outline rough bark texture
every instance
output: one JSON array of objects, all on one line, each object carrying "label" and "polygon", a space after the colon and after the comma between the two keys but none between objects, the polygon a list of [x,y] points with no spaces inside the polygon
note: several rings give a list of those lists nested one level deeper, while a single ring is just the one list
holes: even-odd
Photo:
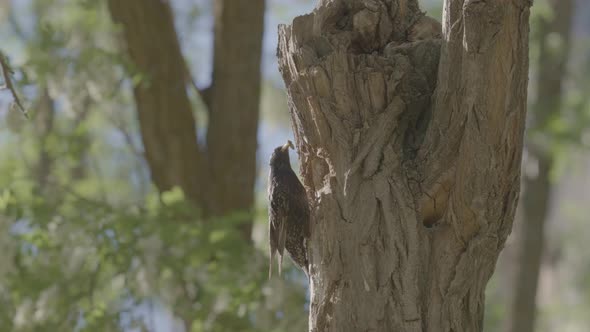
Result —
[{"label": "rough bark texture", "polygon": [[[545,225],[547,221],[553,187],[550,180],[550,173],[554,163],[553,158],[548,148],[546,139],[539,141],[534,131],[543,131],[552,119],[560,116],[562,89],[570,47],[570,38],[574,5],[572,0],[552,0],[551,5],[554,15],[550,18],[542,18],[539,24],[539,48],[538,77],[536,88],[536,99],[534,106],[532,131],[528,152],[529,162],[536,163],[537,173],[528,175],[524,177],[523,212],[523,222],[521,226],[521,240],[518,248],[519,254],[516,279],[514,286],[515,293],[512,305],[510,327],[509,331],[516,332],[534,332],[536,309],[536,297],[545,238]],[[556,49],[555,45],[549,45],[549,39],[556,36],[560,37],[561,45]]]},{"label": "rough bark texture", "polygon": [[[187,71],[178,40],[169,3],[161,0],[109,0],[109,8],[114,20],[122,26],[130,58],[145,79],[134,88],[142,138],[153,181],[161,191],[176,186],[181,187],[187,196],[210,215],[223,215],[235,212],[251,211],[254,200],[254,184],[256,173],[257,130],[260,88],[260,63],[262,47],[264,0],[232,0],[216,1],[214,70],[212,87],[202,91],[209,113],[206,149],[197,145],[195,120],[186,90]],[[244,229],[246,236],[250,237],[250,223]]]},{"label": "rough bark texture", "polygon": [[279,27],[279,54],[280,68],[288,90],[292,119],[301,165],[301,171],[312,206],[310,331],[478,331],[482,329],[484,290],[511,227],[518,195],[527,90],[529,1],[445,1],[442,39],[435,23],[420,12],[416,0],[374,0],[370,1],[324,0],[311,14],[295,18],[292,25]]}]

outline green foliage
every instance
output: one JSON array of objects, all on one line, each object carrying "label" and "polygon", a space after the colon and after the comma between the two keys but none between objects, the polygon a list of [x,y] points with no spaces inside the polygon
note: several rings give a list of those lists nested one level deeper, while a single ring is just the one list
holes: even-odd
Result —
[{"label": "green foliage", "polygon": [[[71,169],[54,168],[51,182],[42,189],[35,179],[15,154],[6,156],[9,161],[0,163],[4,175],[0,178],[0,223],[4,236],[0,242],[3,247],[4,259],[0,264],[0,331],[73,331],[77,328],[84,331],[122,331],[124,318],[137,325],[146,324],[137,310],[144,304],[156,301],[171,309],[176,316],[187,321],[195,331],[249,331],[270,330],[271,326],[281,326],[282,322],[272,313],[291,305],[296,306],[300,322],[305,322],[303,288],[293,283],[267,284],[267,263],[265,255],[244,238],[238,227],[250,215],[241,213],[215,219],[204,219],[194,207],[185,201],[182,193],[178,188],[160,195],[152,191],[138,203],[124,198],[129,189],[120,191],[107,180],[100,180],[91,175],[74,179],[66,176]],[[63,150],[55,149],[56,156],[67,157]],[[285,290],[275,294],[282,287],[292,288],[285,294]],[[58,136],[56,144],[66,139]],[[28,142],[25,138],[21,142],[25,147]],[[271,303],[276,300],[286,303]]]},{"label": "green foliage", "polygon": [[499,285],[497,278],[492,278],[488,284],[486,291],[486,304],[484,318],[484,331],[503,331],[505,322],[509,316],[506,304],[505,295],[498,288],[505,285]]},{"label": "green foliage", "polygon": [[10,236],[3,242],[10,254],[5,256],[1,299],[4,312],[13,314],[2,318],[1,331],[68,331],[79,325],[88,331],[117,330],[127,302],[139,303],[156,298],[170,307],[181,317],[192,320],[196,330],[211,331],[223,330],[256,331],[252,316],[264,300],[261,290],[265,282],[264,258],[244,239],[237,227],[244,220],[243,216],[204,221],[198,217],[199,213],[181,198],[178,191],[165,193],[159,197],[153,193],[145,206],[134,205],[115,207],[107,203],[87,198],[63,187],[62,203],[57,206],[32,195],[34,186],[23,179],[12,183],[3,183],[2,208],[3,223],[8,225]]},{"label": "green foliage", "polygon": [[[534,125],[528,127],[528,145],[534,145],[555,158],[556,162],[553,177],[555,178],[564,172],[567,165],[571,164],[570,153],[590,148],[587,136],[588,129],[590,125],[590,98],[587,92],[590,87],[590,81],[588,73],[590,72],[590,60],[587,56],[590,45],[589,40],[576,39],[574,34],[572,38],[569,54],[565,60],[566,64],[566,78],[563,85],[560,105],[555,105],[556,109],[546,109],[547,105],[532,104],[529,108],[529,114],[532,119],[546,117],[545,121],[533,121]],[[541,52],[545,52],[544,57],[560,59],[566,50],[563,39],[556,33],[547,33],[547,24],[554,19],[553,10],[547,1],[537,1],[531,13],[530,53],[531,83],[531,100],[537,100],[535,88],[539,82],[536,73],[539,69]],[[541,50],[541,45],[546,47]]]},{"label": "green foliage", "polygon": [[[574,21],[571,49],[566,60],[565,75],[560,102],[550,106],[538,102],[537,87],[539,76],[541,52],[546,59],[564,56],[564,40],[554,33],[547,34],[547,23],[555,18],[555,13],[547,0],[537,0],[532,8],[531,15],[530,52],[529,119],[525,146],[534,152],[533,159],[540,155],[552,161],[551,179],[554,183],[551,195],[550,218],[545,226],[547,230],[540,284],[537,299],[538,310],[536,327],[538,331],[554,331],[558,325],[560,330],[569,328],[575,330],[587,325],[590,297],[584,297],[584,290],[588,288],[588,257],[585,253],[588,214],[583,202],[572,201],[571,197],[585,196],[584,189],[562,182],[566,177],[577,183],[585,176],[579,166],[590,145],[590,100],[587,92],[590,87],[590,59],[588,55],[590,44],[586,34],[580,34]],[[512,308],[510,289],[514,286],[506,283],[507,270],[519,269],[513,264],[500,264],[486,291],[485,331],[503,331],[508,326]],[[515,252],[519,246],[513,243],[510,254],[501,259],[514,260],[520,253]],[[513,227],[520,227],[518,218]],[[517,234],[515,242],[523,241]],[[577,213],[563,213],[567,209]],[[537,121],[540,117],[545,121]]]},{"label": "green foliage", "polygon": [[[146,316],[146,308],[154,304],[159,308],[153,315],[169,312],[193,331],[300,331],[306,329],[305,294],[301,273],[287,268],[287,280],[267,280],[268,264],[263,243],[245,239],[238,227],[252,214],[238,213],[217,218],[204,218],[196,207],[185,201],[182,190],[176,189],[159,194],[153,188],[142,152],[131,93],[134,82],[123,71],[140,76],[119,52],[116,34],[103,1],[33,0],[24,12],[14,13],[10,26],[0,26],[2,30],[18,31],[21,52],[8,50],[22,90],[31,105],[31,120],[14,123],[7,112],[0,144],[0,287],[0,331],[101,331],[154,330]],[[265,232],[265,210],[255,214],[255,233]],[[18,19],[33,16],[32,21]]]}]

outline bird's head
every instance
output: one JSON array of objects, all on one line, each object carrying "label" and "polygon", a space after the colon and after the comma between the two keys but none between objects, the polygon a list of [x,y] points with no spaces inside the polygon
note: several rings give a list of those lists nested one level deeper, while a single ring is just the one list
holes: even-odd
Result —
[{"label": "bird's head", "polygon": [[288,139],[287,143],[274,149],[270,161],[270,167],[275,170],[284,169],[291,169],[290,161],[289,156],[289,148],[294,149],[293,143]]}]

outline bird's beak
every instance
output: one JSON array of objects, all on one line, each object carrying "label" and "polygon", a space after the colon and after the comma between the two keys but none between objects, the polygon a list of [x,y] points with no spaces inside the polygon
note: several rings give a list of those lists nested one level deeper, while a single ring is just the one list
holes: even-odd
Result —
[{"label": "bird's beak", "polygon": [[289,140],[288,139],[287,143],[282,146],[281,151],[285,152],[288,151],[288,148],[294,149],[293,143]]}]

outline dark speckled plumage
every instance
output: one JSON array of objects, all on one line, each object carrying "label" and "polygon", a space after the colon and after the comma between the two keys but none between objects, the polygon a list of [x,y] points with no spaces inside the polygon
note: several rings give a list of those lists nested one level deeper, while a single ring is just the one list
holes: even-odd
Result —
[{"label": "dark speckled plumage", "polygon": [[272,275],[272,262],[276,253],[278,254],[279,275],[281,272],[282,259],[285,248],[295,264],[308,273],[307,242],[310,236],[309,207],[304,187],[291,167],[289,156],[289,147],[294,148],[289,140],[288,143],[275,149],[270,160],[269,193],[269,228],[270,256],[269,279]]}]

